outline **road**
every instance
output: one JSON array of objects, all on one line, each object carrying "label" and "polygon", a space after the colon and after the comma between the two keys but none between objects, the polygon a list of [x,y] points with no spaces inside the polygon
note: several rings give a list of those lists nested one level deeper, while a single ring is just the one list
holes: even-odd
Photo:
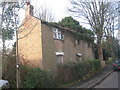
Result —
[{"label": "road", "polygon": [[106,78],[99,84],[94,88],[119,88],[120,90],[120,71],[114,71],[113,73]]}]

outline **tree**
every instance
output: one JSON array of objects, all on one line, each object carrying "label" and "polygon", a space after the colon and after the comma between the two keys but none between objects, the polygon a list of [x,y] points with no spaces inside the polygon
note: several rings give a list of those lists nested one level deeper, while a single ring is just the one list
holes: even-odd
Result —
[{"label": "tree", "polygon": [[50,22],[53,22],[55,19],[55,17],[51,9],[50,9],[45,6],[41,6],[37,11],[36,13],[36,17],[37,17],[42,20]]},{"label": "tree", "polygon": [[74,19],[70,16],[71,17],[66,17],[62,19],[59,23],[61,26],[69,28],[74,30],[75,28],[75,30],[78,29],[82,29],[82,26],[80,26],[78,21]]},{"label": "tree", "polygon": [[6,52],[4,51],[6,51],[5,48],[6,50],[5,42],[6,44],[6,40],[12,40],[14,36],[15,31],[18,26],[19,22],[18,12],[21,7],[22,5],[23,7],[23,3],[21,4],[20,4],[17,2],[1,2],[1,4],[2,8],[1,6],[2,10],[1,23],[2,27],[1,25],[2,29],[1,27],[1,33],[3,45],[3,57],[5,53],[6,54]]},{"label": "tree", "polygon": [[107,0],[96,1],[98,0],[74,0],[76,1],[72,0],[70,2],[72,6],[72,7],[68,9],[68,11],[73,13],[80,18],[82,17],[82,18],[86,19],[89,23],[89,24],[96,35],[97,37],[97,41],[98,55],[98,59],[103,60],[103,56],[102,45],[102,40],[104,33],[104,32],[106,25],[107,22],[106,22],[110,14],[109,11],[109,7],[111,3],[106,1]]},{"label": "tree", "polygon": [[[16,31],[19,23],[18,11],[19,11],[22,6],[23,8],[24,2],[21,3],[17,2],[1,2],[2,16],[1,23],[1,27],[0,32],[1,30],[1,36],[3,45],[2,56],[2,72],[3,70],[2,74],[2,78],[6,79],[6,77],[8,76],[8,72],[5,71],[8,70],[7,64],[6,61],[10,63],[10,60],[11,56],[6,54],[6,47],[5,45],[7,40],[9,40],[13,39],[15,31]],[[16,69],[16,64],[12,65],[15,66]],[[8,79],[10,80],[12,78],[7,78]],[[16,71],[15,69],[14,71]],[[15,73],[14,75],[16,75]],[[10,71],[10,68],[9,69]]]},{"label": "tree", "polygon": [[[104,41],[108,43],[106,43],[109,47],[109,49],[106,49],[108,53],[110,49],[111,51],[110,52],[113,59],[116,57],[115,52],[116,52],[114,48],[114,45],[116,41],[116,39],[114,35],[114,31],[116,30],[116,27],[118,23],[118,8],[117,3],[111,3],[108,9],[108,14],[106,18],[107,18],[106,21],[105,25],[106,23],[105,27],[106,25],[105,30],[105,34],[104,32],[105,40],[107,41]],[[105,46],[104,46],[105,48],[107,47]]]},{"label": "tree", "polygon": [[94,41],[94,33],[92,31],[82,27],[77,20],[73,19],[70,15],[69,17],[66,17],[61,20],[58,24],[62,26],[63,27],[68,28],[75,31],[75,35],[78,40],[82,40],[80,39],[85,40],[88,42],[93,43]]}]

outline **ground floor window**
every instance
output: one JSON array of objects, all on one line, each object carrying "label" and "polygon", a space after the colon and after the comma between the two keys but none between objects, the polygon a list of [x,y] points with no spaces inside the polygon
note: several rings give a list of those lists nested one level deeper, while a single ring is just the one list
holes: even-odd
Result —
[{"label": "ground floor window", "polygon": [[63,56],[57,56],[57,63],[63,63]]},{"label": "ground floor window", "polygon": [[63,63],[63,58],[64,52],[56,52],[56,59],[57,63]]},{"label": "ground floor window", "polygon": [[81,61],[81,57],[78,56],[76,57],[77,61]]},{"label": "ground floor window", "polygon": [[82,57],[82,54],[81,53],[77,53],[76,55],[76,59],[77,61],[81,61]]}]

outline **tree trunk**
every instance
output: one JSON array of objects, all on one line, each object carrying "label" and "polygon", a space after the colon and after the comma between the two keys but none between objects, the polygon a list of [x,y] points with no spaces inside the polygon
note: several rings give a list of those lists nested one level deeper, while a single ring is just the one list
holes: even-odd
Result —
[{"label": "tree trunk", "polygon": [[2,49],[3,47],[2,54],[2,60],[4,60],[5,56],[5,50],[6,52],[5,45],[5,41],[2,37],[3,41],[2,39],[3,44]]},{"label": "tree trunk", "polygon": [[5,40],[2,38],[3,45],[2,46],[3,50],[2,48],[2,78],[5,78],[6,74],[5,76],[5,70],[6,72],[5,67],[5,63],[6,65],[5,60]]},{"label": "tree trunk", "polygon": [[103,60],[103,53],[101,40],[98,40],[97,46],[98,50],[98,58],[99,60]]}]

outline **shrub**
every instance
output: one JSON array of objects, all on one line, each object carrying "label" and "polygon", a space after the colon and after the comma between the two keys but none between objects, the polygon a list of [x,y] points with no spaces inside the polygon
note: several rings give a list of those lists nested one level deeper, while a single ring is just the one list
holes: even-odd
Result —
[{"label": "shrub", "polygon": [[61,82],[61,84],[70,82],[76,80],[83,80],[90,77],[101,70],[101,65],[100,60],[85,60],[87,61],[75,62],[77,63],[73,62],[68,62],[65,64],[59,64],[58,66],[58,70],[56,74],[57,79],[55,79],[55,77],[53,76],[55,76],[52,72],[48,71],[41,70],[40,68],[33,68],[20,66],[23,68],[21,68],[22,72],[21,76],[22,78],[23,88],[51,88],[55,87],[54,88],[58,86],[58,82],[60,84]]},{"label": "shrub", "polygon": [[94,73],[95,73],[101,70],[101,65],[100,60],[88,60],[92,70],[90,70]]},{"label": "shrub", "polygon": [[109,60],[105,63],[110,64],[114,63],[113,62],[113,60]]},{"label": "shrub", "polygon": [[[79,80],[77,79],[82,80],[88,78],[101,70],[101,65],[100,60],[85,60],[87,61],[76,62],[78,63],[73,62],[69,62],[65,64],[62,64],[58,65],[58,74],[61,74],[57,76],[59,76],[59,79],[63,79],[59,81],[66,82],[68,82],[69,82],[73,80]],[[67,81],[66,80],[66,79],[65,75],[67,71]],[[68,78],[69,76],[69,80]]]},{"label": "shrub", "polygon": [[56,84],[55,79],[53,73],[49,71],[45,71],[40,69],[41,68],[30,68],[26,67],[28,68],[24,67],[24,70],[25,68],[27,72],[24,72],[24,76],[23,74],[24,79],[22,80],[24,80],[23,84],[24,82],[23,87],[24,88],[50,88],[57,87],[57,82]]},{"label": "shrub", "polygon": [[16,88],[16,57],[11,55],[7,55],[9,56],[4,57],[4,59],[2,63],[2,79],[8,80],[10,85],[10,88]]}]

